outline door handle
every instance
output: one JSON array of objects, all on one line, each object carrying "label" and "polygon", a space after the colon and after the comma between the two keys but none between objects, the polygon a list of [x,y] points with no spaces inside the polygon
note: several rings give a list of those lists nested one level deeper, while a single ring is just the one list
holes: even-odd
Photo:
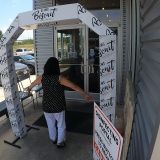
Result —
[{"label": "door handle", "polygon": [[84,65],[81,65],[81,74],[84,74]]},{"label": "door handle", "polygon": [[88,65],[88,72],[90,75],[91,72],[90,65]]},{"label": "door handle", "polygon": [[88,72],[89,74],[94,73],[94,67],[93,66],[95,65],[88,65]]}]

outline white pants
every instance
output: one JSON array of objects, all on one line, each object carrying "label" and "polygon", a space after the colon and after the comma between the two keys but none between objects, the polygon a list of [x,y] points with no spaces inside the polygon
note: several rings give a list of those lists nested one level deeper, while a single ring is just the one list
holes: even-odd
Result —
[{"label": "white pants", "polygon": [[[57,138],[57,143],[61,143],[61,142],[65,141],[65,132],[66,128],[65,119],[65,111],[61,111],[63,112],[55,113],[48,113],[44,112],[45,117],[48,127],[49,136],[52,141],[55,141]],[[56,120],[57,122],[57,128],[56,125]],[[58,132],[57,130],[58,128]]]}]

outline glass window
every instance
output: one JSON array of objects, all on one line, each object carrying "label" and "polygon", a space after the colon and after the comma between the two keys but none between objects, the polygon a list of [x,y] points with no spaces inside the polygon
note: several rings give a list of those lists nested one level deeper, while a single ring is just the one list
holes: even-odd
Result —
[{"label": "glass window", "polygon": [[16,52],[22,52],[22,49],[17,49]]},{"label": "glass window", "polygon": [[30,55],[21,55],[21,59],[22,58],[26,60],[30,60],[34,59],[34,57]]},{"label": "glass window", "polygon": [[14,60],[17,61],[19,61],[19,59],[22,59],[18,56],[14,56]]},{"label": "glass window", "polygon": [[64,0],[56,0],[56,5],[61,5],[74,3],[78,3],[80,4],[86,8],[90,10],[93,9],[91,10],[100,9],[107,9],[105,8],[110,9],[115,9],[120,8],[120,0],[112,0],[108,1],[104,0],[99,0],[95,2],[97,3],[93,3],[93,0],[85,0],[87,1],[83,0],[66,0],[68,1]]}]

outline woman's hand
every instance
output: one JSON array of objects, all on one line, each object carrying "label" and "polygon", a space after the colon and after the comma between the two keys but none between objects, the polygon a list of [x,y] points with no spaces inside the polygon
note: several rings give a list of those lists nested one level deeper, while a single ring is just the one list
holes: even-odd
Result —
[{"label": "woman's hand", "polygon": [[84,98],[88,103],[92,101],[94,99],[92,97],[86,94]]},{"label": "woman's hand", "polygon": [[93,98],[87,94],[77,85],[73,83],[64,77],[60,75],[59,80],[60,84],[70,88],[76,91],[82,96],[83,96],[86,101],[89,102],[93,100]]}]

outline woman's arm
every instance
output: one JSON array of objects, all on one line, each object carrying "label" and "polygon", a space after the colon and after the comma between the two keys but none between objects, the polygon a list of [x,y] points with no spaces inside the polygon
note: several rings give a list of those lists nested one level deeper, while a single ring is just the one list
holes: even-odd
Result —
[{"label": "woman's arm", "polygon": [[32,85],[28,86],[28,91],[29,91],[36,85],[40,84],[42,79],[42,76],[38,76],[31,84]]},{"label": "woman's arm", "polygon": [[64,77],[62,76],[60,76],[59,79],[60,84],[70,88],[76,91],[82,96],[84,97],[87,102],[91,101],[93,98],[86,93],[77,85],[73,83]]}]

